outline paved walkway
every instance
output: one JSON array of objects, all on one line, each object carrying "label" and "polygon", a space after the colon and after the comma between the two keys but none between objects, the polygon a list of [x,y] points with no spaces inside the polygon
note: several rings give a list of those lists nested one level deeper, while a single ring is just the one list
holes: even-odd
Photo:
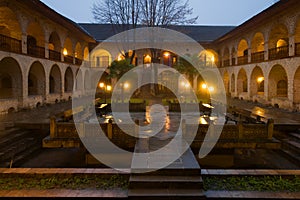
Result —
[{"label": "paved walkway", "polygon": [[245,109],[250,111],[254,114],[256,114],[262,116],[267,119],[271,118],[274,119],[274,123],[277,124],[281,124],[286,125],[284,124],[296,125],[300,125],[300,112],[293,112],[282,109],[271,107],[273,106],[267,106],[257,103],[250,102],[234,99],[229,99],[228,101],[228,105],[232,106],[236,106],[236,107]]}]

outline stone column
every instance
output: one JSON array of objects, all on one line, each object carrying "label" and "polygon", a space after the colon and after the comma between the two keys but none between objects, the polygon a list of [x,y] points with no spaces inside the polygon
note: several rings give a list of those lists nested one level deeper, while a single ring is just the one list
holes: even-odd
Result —
[{"label": "stone column", "polygon": [[49,59],[49,42],[45,42],[45,58]]},{"label": "stone column", "polygon": [[27,33],[22,33],[22,52],[23,54],[27,54]]},{"label": "stone column", "polygon": [[264,46],[265,52],[264,57],[265,61],[269,59],[269,48],[268,41],[265,41]]},{"label": "stone column", "polygon": [[289,38],[289,56],[295,56],[295,35],[290,35]]}]

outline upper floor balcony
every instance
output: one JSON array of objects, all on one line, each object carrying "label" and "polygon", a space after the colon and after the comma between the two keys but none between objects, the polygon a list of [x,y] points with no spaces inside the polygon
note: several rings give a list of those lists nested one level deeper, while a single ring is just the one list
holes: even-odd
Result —
[{"label": "upper floor balcony", "polygon": [[22,54],[26,54],[33,57],[47,59],[55,61],[62,62],[70,64],[78,65],[78,66],[82,64],[82,60],[79,58],[74,57],[70,55],[66,55],[62,56],[62,53],[54,50],[47,49],[44,47],[39,46],[35,45],[27,45],[24,47],[21,40],[16,39],[2,34],[0,34],[0,51],[13,52],[13,53]]}]

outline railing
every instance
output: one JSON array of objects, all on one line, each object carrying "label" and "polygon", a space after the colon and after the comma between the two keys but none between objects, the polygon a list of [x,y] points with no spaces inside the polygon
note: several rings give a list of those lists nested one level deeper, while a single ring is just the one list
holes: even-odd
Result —
[{"label": "railing", "polygon": [[234,58],[232,58],[232,64],[233,66],[236,65],[236,59]]},{"label": "railing", "polygon": [[230,66],[230,59],[226,59],[228,60],[224,60],[224,67],[229,66]]},{"label": "railing", "polygon": [[7,36],[3,35],[0,34],[0,49],[1,51],[5,51],[17,53],[22,53],[22,50],[21,41]]},{"label": "railing", "polygon": [[61,61],[61,53],[53,50],[49,50],[49,59],[57,61]]},{"label": "railing", "polygon": [[300,43],[296,43],[295,46],[295,54],[296,56],[300,56]]},{"label": "railing", "polygon": [[64,62],[68,63],[73,64],[73,58],[74,57],[70,56],[66,55],[68,56],[64,56]]},{"label": "railing", "polygon": [[277,59],[286,58],[289,56],[289,46],[282,46],[284,47],[279,47],[271,49],[269,49],[269,60],[273,60]]},{"label": "railing", "polygon": [[238,64],[241,65],[249,63],[248,62],[248,56],[246,55],[244,56],[238,57]]},{"label": "railing", "polygon": [[256,52],[251,54],[251,62],[263,62],[264,60],[264,51],[260,51],[262,52]]},{"label": "railing", "polygon": [[82,64],[82,60],[78,58],[75,58],[75,64],[77,65],[81,65]]},{"label": "railing", "polygon": [[45,48],[37,46],[28,46],[27,51],[28,55],[35,56],[33,57],[45,58]]}]

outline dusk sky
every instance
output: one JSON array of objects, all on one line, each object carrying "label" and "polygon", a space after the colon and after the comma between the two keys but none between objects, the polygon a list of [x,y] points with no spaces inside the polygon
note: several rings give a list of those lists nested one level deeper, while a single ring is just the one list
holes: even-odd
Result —
[{"label": "dusk sky", "polygon": [[[197,24],[204,25],[239,25],[270,6],[277,1],[275,0],[189,0],[189,4],[193,9],[194,15],[199,17]],[[92,3],[99,0],[58,0],[40,0],[43,2],[54,10],[77,23],[90,22],[95,22],[92,15],[91,11]]]}]

